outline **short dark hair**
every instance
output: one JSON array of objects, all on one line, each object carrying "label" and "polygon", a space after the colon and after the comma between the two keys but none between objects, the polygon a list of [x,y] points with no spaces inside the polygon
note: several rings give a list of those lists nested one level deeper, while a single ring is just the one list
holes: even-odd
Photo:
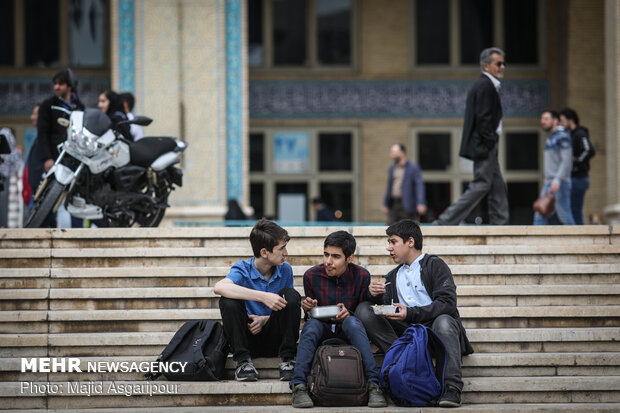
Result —
[{"label": "short dark hair", "polygon": [[549,113],[554,119],[559,119],[559,113],[555,110],[548,108],[541,110],[541,115],[545,113]]},{"label": "short dark hair", "polygon": [[398,143],[396,144],[402,152],[406,154],[406,147],[405,145],[401,143]]},{"label": "short dark hair", "polygon": [[403,219],[391,225],[386,229],[386,233],[388,237],[394,235],[399,236],[405,243],[409,238],[413,238],[414,242],[414,248],[418,250],[422,250],[423,242],[423,238],[421,230],[419,225],[415,221],[408,219]]},{"label": "short dark hair", "polygon": [[265,219],[261,219],[256,223],[252,229],[249,237],[253,252],[254,257],[260,257],[260,252],[263,247],[270,252],[272,252],[274,247],[283,241],[288,242],[290,238],[286,230],[273,222]]},{"label": "short dark hair", "polygon": [[123,102],[127,103],[130,112],[132,112],[135,104],[135,98],[133,94],[129,92],[124,92],[119,94],[119,95],[123,101]]},{"label": "short dark hair", "polygon": [[341,248],[346,259],[350,256],[355,252],[356,248],[356,241],[352,234],[346,231],[341,230],[332,233],[327,236],[324,242],[324,248],[331,246],[337,247]]},{"label": "short dark hair", "polygon": [[573,120],[576,125],[579,125],[579,119],[578,115],[574,109],[566,107],[559,111],[560,115],[564,116],[568,120]]},{"label": "short dark hair", "polygon": [[63,69],[55,74],[52,78],[52,83],[66,84],[73,89],[75,87],[74,83],[75,79],[74,78],[70,72],[69,69]]}]

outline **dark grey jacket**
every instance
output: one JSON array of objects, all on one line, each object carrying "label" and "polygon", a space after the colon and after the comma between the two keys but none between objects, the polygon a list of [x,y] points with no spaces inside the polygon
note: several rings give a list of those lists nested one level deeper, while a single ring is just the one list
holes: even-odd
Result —
[{"label": "dark grey jacket", "polygon": [[[451,316],[457,320],[461,329],[461,347],[463,355],[472,354],[474,350],[468,340],[457,308],[457,302],[456,287],[449,267],[442,259],[434,255],[426,255],[420,262],[422,282],[432,301],[430,305],[419,307],[407,307],[406,323],[417,323],[431,326],[433,322],[439,315],[446,314]],[[386,282],[390,282],[386,289],[386,293],[372,298],[374,302],[384,304],[399,303],[396,285],[396,275],[402,264],[392,270],[385,276]]]}]

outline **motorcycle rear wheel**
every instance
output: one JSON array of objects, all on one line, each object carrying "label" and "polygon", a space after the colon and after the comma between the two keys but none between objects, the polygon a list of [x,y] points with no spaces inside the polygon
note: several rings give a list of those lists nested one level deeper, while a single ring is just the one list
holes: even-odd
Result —
[{"label": "motorcycle rear wheel", "polygon": [[[158,227],[164,216],[165,215],[166,207],[161,208],[155,208],[147,213],[137,212],[135,216],[135,224],[142,227]],[[163,200],[159,197],[159,202],[162,202],[163,205],[167,205],[167,193]]]},{"label": "motorcycle rear wheel", "polygon": [[36,202],[32,212],[29,217],[25,225],[25,228],[39,228],[43,223],[50,213],[65,189],[65,186],[59,182],[53,177],[51,177],[40,197],[40,201]]}]

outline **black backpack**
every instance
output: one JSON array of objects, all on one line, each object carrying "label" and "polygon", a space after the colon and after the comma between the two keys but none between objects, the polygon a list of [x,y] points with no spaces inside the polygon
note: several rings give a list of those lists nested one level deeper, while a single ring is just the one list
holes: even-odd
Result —
[{"label": "black backpack", "polygon": [[357,348],[348,344],[331,344],[343,341],[336,339],[331,339],[325,341],[317,350],[314,357],[310,373],[307,380],[310,397],[314,400],[315,404],[321,406],[359,406],[368,404],[368,395],[367,384],[363,366],[361,354]]},{"label": "black backpack", "polygon": [[[175,381],[215,381],[223,379],[226,360],[229,350],[229,345],[225,337],[222,325],[218,322],[213,320],[193,320],[183,324],[157,359],[161,362],[188,362],[183,372],[163,372],[167,379]],[[163,373],[149,373],[145,375],[148,379],[155,380]]]}]

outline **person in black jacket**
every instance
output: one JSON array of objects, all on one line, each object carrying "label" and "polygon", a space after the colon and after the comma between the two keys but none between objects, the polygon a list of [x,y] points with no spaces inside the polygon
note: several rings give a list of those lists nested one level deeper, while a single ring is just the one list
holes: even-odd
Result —
[{"label": "person in black jacket", "polygon": [[37,127],[37,148],[41,162],[43,162],[45,172],[49,171],[59,154],[57,145],[65,141],[67,137],[67,127],[69,124],[70,113],[74,110],[83,110],[84,106],[75,93],[76,81],[70,69],[65,69],[54,75],[53,80],[54,96],[44,101],[40,106],[38,114]]},{"label": "person in black jacket", "polygon": [[560,124],[571,131],[571,135],[573,156],[573,164],[571,174],[571,211],[576,225],[583,225],[583,206],[586,192],[590,185],[590,180],[588,174],[590,167],[589,160],[594,156],[595,151],[589,139],[589,130],[579,124],[579,117],[575,110],[569,108],[565,108],[560,111]]},{"label": "person in black jacket", "polygon": [[[473,353],[473,349],[468,340],[457,309],[456,287],[450,269],[441,258],[423,253],[422,248],[423,239],[419,225],[412,220],[404,219],[387,228],[388,242],[387,249],[394,262],[399,265],[385,276],[385,283],[372,281],[368,287],[372,302],[368,301],[360,304],[356,310],[356,315],[363,323],[370,340],[385,353],[393,342],[413,323],[423,324],[432,328],[445,345],[447,360],[445,371],[445,384],[446,390],[438,404],[443,407],[459,407],[463,385],[461,374],[461,356]],[[384,315],[376,315],[372,309],[373,304],[395,305],[398,312]]]},{"label": "person in black jacket", "polygon": [[456,225],[465,219],[476,207],[484,197],[488,195],[489,223],[493,225],[506,225],[509,221],[509,212],[506,187],[501,172],[498,160],[498,140],[502,132],[502,118],[503,114],[499,92],[501,85],[499,80],[503,78],[505,63],[503,50],[496,48],[487,48],[481,52],[480,62],[482,73],[468,93],[460,151],[460,156],[474,161],[474,178],[458,201],[445,210],[433,224],[438,225]]}]

